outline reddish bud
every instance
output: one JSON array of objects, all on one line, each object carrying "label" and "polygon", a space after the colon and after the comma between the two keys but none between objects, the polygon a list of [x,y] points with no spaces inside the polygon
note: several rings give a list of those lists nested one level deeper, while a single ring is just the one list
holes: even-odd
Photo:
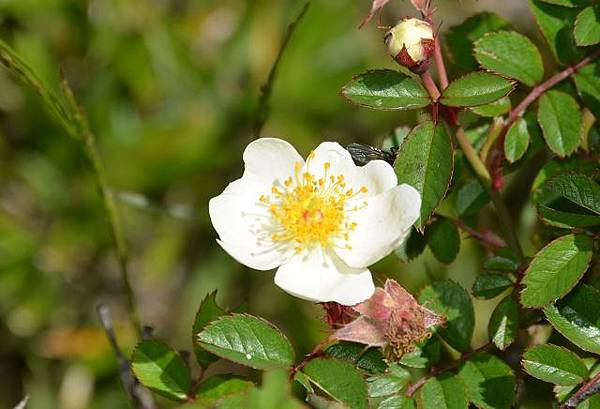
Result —
[{"label": "reddish bud", "polygon": [[433,30],[431,26],[428,22],[415,18],[406,18],[389,31],[384,38],[385,43],[391,56],[401,65],[408,68],[416,73],[421,74],[429,68],[430,59],[433,54],[435,45]]},{"label": "reddish bud", "polygon": [[328,324],[331,328],[339,328],[339,326],[347,324],[354,320],[358,315],[356,311],[351,307],[340,304],[336,302],[322,302],[321,305],[325,312],[325,319]]}]

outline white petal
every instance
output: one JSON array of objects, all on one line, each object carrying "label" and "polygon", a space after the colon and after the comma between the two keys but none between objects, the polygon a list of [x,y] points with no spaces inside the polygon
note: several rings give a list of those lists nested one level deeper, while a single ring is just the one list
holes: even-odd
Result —
[{"label": "white petal", "polygon": [[269,190],[274,183],[281,183],[287,178],[294,175],[294,167],[297,162],[304,164],[304,160],[298,153],[292,145],[283,140],[275,138],[260,138],[250,143],[246,148],[243,155],[243,159],[245,164],[245,169],[243,178],[249,178],[268,187]]},{"label": "white petal", "polygon": [[344,180],[347,185],[347,189],[352,189],[357,194],[362,186],[367,188],[367,193],[356,196],[362,198],[376,195],[397,186],[397,177],[391,165],[384,161],[380,160],[371,161],[364,166],[360,167],[355,165],[349,152],[336,142],[323,142],[315,149],[313,158],[307,161],[304,170],[313,174],[317,179],[322,177],[325,172],[324,167],[324,163],[329,162],[331,166],[328,172],[329,176],[344,176]]},{"label": "white petal", "polygon": [[[411,186],[403,184],[376,196],[365,199],[367,206],[354,213],[352,220],[357,223],[356,229],[350,233],[348,241],[338,240],[336,251],[345,263],[352,267],[363,268],[373,264],[390,253],[407,237],[411,227],[418,218],[421,204],[420,194]],[[344,247],[349,244],[350,250]]]},{"label": "white petal", "polygon": [[229,185],[225,192],[209,201],[209,212],[212,223],[220,238],[219,244],[233,257],[238,261],[252,268],[260,270],[267,270],[277,267],[287,259],[287,253],[290,249],[286,247],[276,246],[271,242],[269,232],[272,228],[271,219],[266,206],[260,204],[258,200],[259,194],[253,196],[241,194],[236,194],[228,192],[242,193],[248,185],[242,184],[243,180],[239,180]]},{"label": "white petal", "polygon": [[356,174],[354,183],[360,185],[357,188],[364,186],[368,188],[368,196],[373,196],[384,192],[391,189],[397,185],[397,176],[392,166],[388,163],[382,160],[374,160],[361,167],[356,167]]},{"label": "white petal", "polygon": [[353,269],[344,264],[335,254],[321,251],[321,249],[315,249],[311,251],[295,255],[286,263],[279,267],[275,276],[275,284],[292,295],[315,302],[323,302],[334,301],[344,305],[353,305],[368,299],[375,290],[370,271],[366,269]]},{"label": "white petal", "polygon": [[353,178],[357,167],[355,165],[349,152],[336,142],[322,142],[313,152],[314,156],[307,160],[304,170],[314,175],[317,179],[322,177],[325,173],[324,164],[328,162],[331,166],[326,174],[336,176],[343,175],[348,183],[349,179]]}]

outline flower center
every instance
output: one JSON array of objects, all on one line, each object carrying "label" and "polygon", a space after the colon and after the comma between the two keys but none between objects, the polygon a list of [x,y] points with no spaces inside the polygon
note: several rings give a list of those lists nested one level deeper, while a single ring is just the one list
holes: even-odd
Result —
[{"label": "flower center", "polygon": [[[367,206],[366,202],[359,207],[355,206],[348,209],[347,202],[361,193],[367,193],[367,188],[363,186],[356,192],[347,186],[344,175],[334,175],[329,173],[331,165],[328,161],[323,164],[323,176],[319,178],[309,171],[309,163],[315,156],[314,152],[309,155],[305,172],[301,172],[302,166],[300,162],[296,162],[294,175],[285,180],[282,186],[273,185],[270,195],[262,195],[259,199],[261,203],[269,207],[269,213],[275,222],[276,226],[270,237],[273,242],[286,242],[293,241],[295,250],[299,252],[309,247],[317,244],[325,247],[332,246],[335,239],[349,240],[349,233],[356,229],[357,224],[348,220],[347,213]],[[347,243],[344,248],[351,249]]]}]

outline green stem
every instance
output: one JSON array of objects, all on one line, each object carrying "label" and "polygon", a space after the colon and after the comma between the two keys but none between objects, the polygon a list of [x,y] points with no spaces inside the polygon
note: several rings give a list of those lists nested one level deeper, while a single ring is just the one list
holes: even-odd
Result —
[{"label": "green stem", "polygon": [[519,243],[515,228],[505,203],[500,194],[491,188],[491,178],[487,168],[467,138],[463,128],[459,126],[456,130],[455,134],[462,151],[479,179],[490,195],[496,209],[502,231],[509,246],[517,256],[520,262],[524,261],[523,251]]},{"label": "green stem", "polygon": [[141,337],[142,329],[141,321],[137,306],[136,298],[130,281],[128,265],[128,255],[126,243],[122,230],[119,216],[114,198],[111,192],[107,181],[105,168],[98,149],[95,136],[91,131],[85,118],[75,99],[72,91],[66,82],[67,81],[63,81],[63,89],[73,114],[73,119],[77,126],[79,135],[83,144],[85,152],[93,167],[97,187],[100,194],[109,223],[110,232],[114,245],[121,275],[121,279],[127,303],[127,307],[130,318],[135,330]]}]

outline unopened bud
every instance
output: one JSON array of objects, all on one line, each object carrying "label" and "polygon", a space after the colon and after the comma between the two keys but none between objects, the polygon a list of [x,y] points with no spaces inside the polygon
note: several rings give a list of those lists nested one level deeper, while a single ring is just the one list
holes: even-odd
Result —
[{"label": "unopened bud", "polygon": [[422,20],[415,18],[406,18],[390,30],[386,35],[384,40],[389,52],[392,56],[399,64],[412,70],[413,72],[421,74],[427,70],[429,66],[429,62],[434,50],[434,37],[433,30],[430,24]]}]

